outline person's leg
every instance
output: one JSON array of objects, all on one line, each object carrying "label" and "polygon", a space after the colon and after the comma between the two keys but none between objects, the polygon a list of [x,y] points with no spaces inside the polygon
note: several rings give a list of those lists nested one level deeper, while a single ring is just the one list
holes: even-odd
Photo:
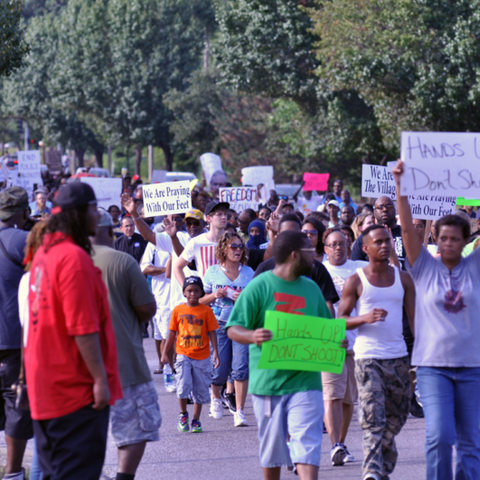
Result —
[{"label": "person's leg", "polygon": [[154,371],[155,374],[162,374],[163,372],[164,365],[161,361],[161,353],[163,350],[164,340],[159,340],[155,337],[155,346],[159,363],[159,368]]},{"label": "person's leg", "polygon": [[425,441],[427,478],[433,480],[449,480],[453,479],[452,462],[452,448],[455,442],[456,433],[454,404],[455,400],[454,385],[452,369],[429,367],[417,367],[417,380],[425,416],[426,428],[426,443]]},{"label": "person's leg", "polygon": [[11,437],[5,434],[5,440],[7,448],[7,455],[6,474],[13,473],[17,473],[21,471],[22,467],[23,458],[25,450],[27,444],[27,440],[19,440]]},{"label": "person's leg", "polygon": [[319,467],[315,465],[297,463],[296,466],[298,475],[300,479],[301,480],[316,480],[318,479],[318,475]]},{"label": "person's leg", "polygon": [[212,380],[212,366],[211,359],[209,358],[202,360],[191,360],[192,364],[192,395],[194,402],[194,412],[193,421],[199,421],[200,416],[203,404],[208,404],[210,400],[209,386]]},{"label": "person's leg", "polygon": [[235,391],[236,395],[237,409],[242,409],[243,411],[245,406],[248,390],[248,380],[239,381],[235,380]]},{"label": "person's leg", "polygon": [[237,412],[239,409],[244,410],[248,389],[249,367],[249,346],[232,341],[232,378],[235,384],[236,402]]},{"label": "person's leg", "polygon": [[343,421],[343,415],[342,400],[339,399],[335,400],[324,400],[324,407],[325,411],[324,420],[332,445],[340,442],[341,432],[341,428]]},{"label": "person's leg", "polygon": [[201,413],[202,409],[202,404],[195,403],[194,405],[193,420],[199,420],[200,418]]},{"label": "person's leg", "polygon": [[33,455],[32,460],[29,477],[29,480],[42,480],[42,472],[39,465],[37,446],[36,438],[34,436],[33,441]]},{"label": "person's leg", "polygon": [[263,467],[263,471],[264,477],[265,480],[280,480],[281,468],[279,467],[271,468],[267,468]]},{"label": "person's leg", "polygon": [[355,374],[359,393],[358,406],[358,412],[359,422],[363,432],[363,441],[362,439],[364,457],[363,466],[363,477],[368,473],[373,473],[381,477],[383,470],[382,439],[386,421],[385,414],[385,405],[384,382],[381,372],[381,365],[379,360],[373,359],[356,359]]},{"label": "person's leg", "polygon": [[480,423],[480,368],[463,368],[455,369],[457,373],[454,384],[455,400],[455,414],[457,437],[456,447],[457,453],[456,476],[456,480],[467,480],[478,478],[480,471],[480,431],[479,427]]},{"label": "person's leg", "polygon": [[180,412],[182,413],[186,413],[187,411],[187,405],[188,399],[186,398],[178,398],[179,402]]},{"label": "person's leg", "polygon": [[[342,405],[343,418],[340,433],[340,443],[344,444],[347,436],[349,425],[350,425],[354,410],[354,404],[358,398],[358,391],[355,376],[355,363],[353,351],[348,351],[346,357],[345,363],[346,369],[346,387]],[[353,462],[353,457],[347,450],[347,455]]]},{"label": "person's leg", "polygon": [[117,473],[121,473],[131,475],[135,475],[138,467],[143,456],[145,449],[146,445],[146,441],[118,448],[118,460]]},{"label": "person's leg", "polygon": [[395,436],[400,432],[406,421],[409,414],[411,393],[410,388],[410,364],[407,356],[403,358],[383,361],[383,369],[386,389],[385,406],[386,425],[384,432],[382,445],[383,461],[383,476],[388,477],[394,470],[398,455],[395,443]]},{"label": "person's leg", "polygon": [[[220,401],[221,397],[221,390],[223,386],[227,381],[231,369],[232,359],[232,342],[228,337],[222,325],[216,332],[217,336],[218,353],[220,360],[220,366],[213,370],[211,389],[212,387],[212,397]],[[223,405],[222,407],[222,415],[223,413]]]},{"label": "person's leg", "polygon": [[340,432],[340,436],[339,443],[345,443],[350,423],[353,416],[354,410],[354,404],[342,403],[342,408],[343,418]]}]

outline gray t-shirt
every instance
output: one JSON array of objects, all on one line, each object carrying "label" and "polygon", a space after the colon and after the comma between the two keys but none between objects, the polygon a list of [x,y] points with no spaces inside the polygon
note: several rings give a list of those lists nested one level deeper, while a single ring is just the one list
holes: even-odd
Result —
[{"label": "gray t-shirt", "polygon": [[451,271],[442,263],[439,257],[435,258],[422,246],[421,252],[410,272],[416,285],[415,336],[412,364],[416,366],[447,367],[453,368],[462,367],[480,367],[480,296],[478,287],[480,286],[480,249],[475,250],[472,254],[466,257]]},{"label": "gray t-shirt", "polygon": [[92,258],[94,263],[102,272],[102,277],[108,291],[108,298],[117,345],[119,370],[123,388],[148,382],[152,379],[145,356],[141,327],[133,306],[140,306],[155,302],[154,298],[135,258],[127,254],[105,246],[94,246]]}]

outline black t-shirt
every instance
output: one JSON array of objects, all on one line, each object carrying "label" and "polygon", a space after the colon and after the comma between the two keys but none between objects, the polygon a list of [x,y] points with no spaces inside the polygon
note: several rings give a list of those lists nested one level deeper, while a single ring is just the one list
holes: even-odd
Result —
[{"label": "black t-shirt", "polygon": [[[340,300],[331,277],[328,271],[324,265],[316,260],[314,260],[310,277],[319,287],[326,301],[330,300],[334,304]],[[254,278],[264,272],[273,270],[275,267],[275,261],[272,256],[271,258],[261,263],[255,273]]]},{"label": "black t-shirt", "polygon": [[114,249],[128,254],[134,257],[139,264],[148,243],[140,234],[134,233],[131,239],[124,235],[114,241]]},{"label": "black t-shirt", "polygon": [[248,258],[247,265],[255,271],[256,271],[259,266],[263,261],[266,249],[250,249],[248,253]]},{"label": "black t-shirt", "polygon": [[[399,260],[402,270],[406,270],[406,255],[403,244],[401,229],[401,227],[397,225],[396,227],[392,229],[392,235],[394,240],[395,246],[395,250]],[[363,243],[363,237],[361,234],[354,244],[352,249],[351,260],[359,260],[368,261],[368,257],[362,249]]]}]

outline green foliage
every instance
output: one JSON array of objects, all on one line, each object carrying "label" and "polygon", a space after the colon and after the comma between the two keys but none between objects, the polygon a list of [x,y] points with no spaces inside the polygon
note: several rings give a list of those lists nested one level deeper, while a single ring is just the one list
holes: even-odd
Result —
[{"label": "green foliage", "polygon": [[0,76],[8,76],[21,66],[23,58],[28,52],[28,45],[23,39],[22,31],[20,27],[20,23],[22,10],[22,4],[21,0],[1,0],[0,5]]}]

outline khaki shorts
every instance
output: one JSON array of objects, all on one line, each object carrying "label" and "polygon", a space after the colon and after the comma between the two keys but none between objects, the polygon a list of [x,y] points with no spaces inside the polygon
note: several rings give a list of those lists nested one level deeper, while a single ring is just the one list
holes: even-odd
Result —
[{"label": "khaki shorts", "polygon": [[353,351],[347,352],[343,370],[341,374],[337,374],[322,372],[322,378],[323,396],[324,400],[341,400],[346,404],[352,404],[358,399],[358,391],[355,378],[355,364]]}]

